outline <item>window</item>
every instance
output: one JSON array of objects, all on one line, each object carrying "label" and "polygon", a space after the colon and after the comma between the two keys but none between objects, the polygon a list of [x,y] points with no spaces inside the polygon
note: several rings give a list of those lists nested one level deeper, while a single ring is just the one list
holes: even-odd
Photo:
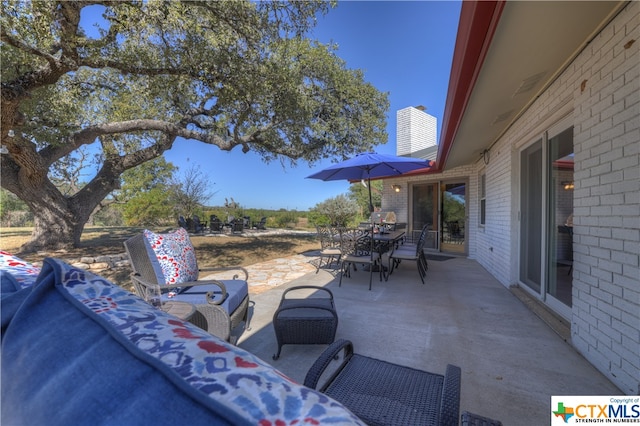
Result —
[{"label": "window", "polygon": [[480,177],[480,186],[479,190],[480,196],[480,225],[483,226],[485,225],[486,217],[486,174],[483,173]]}]

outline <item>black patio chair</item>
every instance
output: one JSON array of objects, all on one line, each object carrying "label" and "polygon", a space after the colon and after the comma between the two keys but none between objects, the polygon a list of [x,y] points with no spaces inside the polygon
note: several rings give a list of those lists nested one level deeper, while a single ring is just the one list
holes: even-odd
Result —
[{"label": "black patio chair", "polygon": [[394,247],[389,257],[389,271],[387,277],[392,274],[393,270],[398,267],[402,260],[412,261],[416,261],[418,270],[422,283],[425,284],[424,278],[428,269],[428,265],[426,257],[424,253],[424,248],[427,236],[429,225],[425,225],[422,230],[416,244],[405,244]]},{"label": "black patio chair", "polygon": [[329,346],[314,363],[305,377],[304,385],[315,390],[326,369],[336,360],[339,364],[334,373],[330,375],[318,390],[341,403],[366,423],[370,425],[423,425],[458,426],[459,422],[461,371],[459,367],[449,364],[444,375],[432,373],[372,358],[354,353],[352,343],[341,338]]},{"label": "black patio chair", "polygon": [[178,222],[179,226],[189,231],[189,226],[186,220],[185,220],[184,216],[179,216],[178,218]]},{"label": "black patio chair", "polygon": [[209,225],[210,232],[215,233],[221,233],[223,229],[223,224],[221,220],[216,216],[211,214],[210,218]]},{"label": "black patio chair", "polygon": [[[277,353],[272,356],[275,361],[279,358],[283,344],[329,344],[334,341],[338,323],[338,318],[334,301],[333,294],[330,290],[323,287],[303,285],[289,288],[282,294],[280,303],[273,317],[273,325],[278,345]],[[313,291],[313,295],[305,295],[305,291]]]},{"label": "black patio chair", "polygon": [[262,217],[260,221],[256,223],[254,223],[252,227],[259,230],[266,230],[265,224],[266,226],[267,217]]},{"label": "black patio chair", "polygon": [[327,258],[327,266],[330,266],[334,259],[339,266],[342,253],[341,248],[341,242],[339,229],[334,227],[317,225],[316,228],[317,232],[317,236],[320,242],[321,248],[319,255],[320,255],[316,272],[317,274],[321,268],[323,259]]},{"label": "black patio chair", "polygon": [[206,229],[207,223],[206,221],[202,222],[200,220],[198,215],[193,215],[192,219],[193,223],[193,231],[196,233],[202,233]]},{"label": "black patio chair", "polygon": [[341,244],[341,270],[339,286],[341,286],[343,276],[350,277],[350,271],[352,264],[355,269],[356,264],[368,265],[370,274],[369,281],[369,291],[372,287],[372,274],[377,266],[380,277],[380,281],[382,281],[384,271],[384,267],[379,262],[381,258],[380,253],[374,249],[374,243],[372,239],[371,228],[367,229],[357,228],[342,229],[340,238]]},{"label": "black patio chair", "polygon": [[234,233],[242,233],[244,230],[244,223],[242,219],[234,219],[231,223],[231,232]]}]

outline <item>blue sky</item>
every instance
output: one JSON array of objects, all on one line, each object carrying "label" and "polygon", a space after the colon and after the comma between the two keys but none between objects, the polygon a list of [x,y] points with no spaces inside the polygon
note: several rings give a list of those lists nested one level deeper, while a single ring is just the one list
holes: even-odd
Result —
[{"label": "blue sky", "polygon": [[[378,153],[396,154],[396,111],[409,106],[425,105],[428,113],[438,118],[438,139],[444,109],[461,3],[457,1],[342,1],[325,16],[320,18],[310,37],[323,42],[335,42],[338,46],[338,54],[350,68],[358,68],[364,71],[365,79],[381,91],[389,93],[390,106],[387,118],[388,142],[375,148]],[[243,154],[240,149],[225,153],[214,146],[193,141],[177,140],[170,151],[165,152],[165,158],[183,171],[196,164],[211,182],[211,190],[216,192],[209,201],[208,205],[223,205],[225,198],[232,198],[246,208],[285,209],[306,210],[327,199],[348,192],[349,182],[325,182],[305,177],[331,164],[331,159],[310,165],[301,160],[295,168],[275,162],[265,164],[258,156],[251,153]]]}]

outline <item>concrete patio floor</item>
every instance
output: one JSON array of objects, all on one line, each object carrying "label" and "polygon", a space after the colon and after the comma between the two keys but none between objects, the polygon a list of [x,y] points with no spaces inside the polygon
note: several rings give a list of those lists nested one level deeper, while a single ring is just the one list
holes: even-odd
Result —
[{"label": "concrete patio floor", "polygon": [[312,273],[252,297],[251,330],[245,331],[237,344],[256,355],[296,381],[303,383],[307,370],[327,345],[285,345],[278,361],[271,359],[277,348],[272,318],[284,289],[298,285],[313,285],[324,286],[333,292],[339,319],[337,337],[351,340],[357,353],[436,373],[443,374],[448,363],[462,368],[461,412],[466,410],[502,421],[505,426],[535,426],[551,424],[551,395],[622,395],[621,391],[590,364],[509,290],[503,286],[476,262],[462,257],[457,257],[442,261],[430,260],[425,284],[421,284],[415,264],[405,262],[392,274],[387,282],[380,282],[374,272],[372,291],[368,291],[369,273],[361,270],[344,279],[340,288],[335,271],[328,269]]}]

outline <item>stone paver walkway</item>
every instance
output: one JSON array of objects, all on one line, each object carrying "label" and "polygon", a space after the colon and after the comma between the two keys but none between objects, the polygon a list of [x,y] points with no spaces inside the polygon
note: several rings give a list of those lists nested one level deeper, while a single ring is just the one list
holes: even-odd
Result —
[{"label": "stone paver walkway", "polygon": [[250,265],[245,268],[249,273],[249,290],[251,294],[258,294],[269,289],[291,281],[300,277],[310,272],[315,272],[319,256],[301,255],[295,255],[285,258],[280,258],[254,264]]}]

